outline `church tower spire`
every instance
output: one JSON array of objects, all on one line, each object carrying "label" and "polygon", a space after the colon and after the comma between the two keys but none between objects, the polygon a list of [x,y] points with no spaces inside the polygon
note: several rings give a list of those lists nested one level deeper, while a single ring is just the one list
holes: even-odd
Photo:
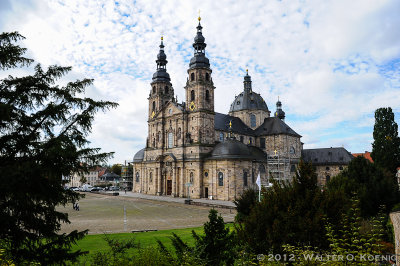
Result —
[{"label": "church tower spire", "polygon": [[202,33],[201,17],[199,15],[197,29],[193,44],[194,54],[190,61],[188,71],[188,79],[185,87],[186,101],[186,109],[189,113],[189,115],[193,121],[191,128],[195,129],[194,132],[190,132],[194,142],[205,144],[214,144],[213,126],[214,124],[214,87],[211,75],[212,71],[210,67],[209,59],[205,56],[205,50],[206,46],[205,39]]},{"label": "church tower spire", "polygon": [[252,90],[252,85],[251,76],[249,76],[248,71],[248,69],[246,69],[246,75],[244,77],[244,90],[248,92],[251,92]]},{"label": "church tower spire", "polygon": [[166,69],[167,62],[167,57],[164,51],[163,36],[161,38],[161,42],[159,46],[160,50],[157,56],[156,62],[157,66],[156,71],[153,75],[151,84],[152,88],[149,97],[149,118],[152,119],[161,109],[168,101],[173,101],[174,97],[174,90],[173,90],[170,77]]},{"label": "church tower spire", "polygon": [[282,120],[284,121],[285,117],[285,113],[282,109],[282,104],[278,96],[278,100],[276,104],[276,108],[275,117],[277,117]]}]

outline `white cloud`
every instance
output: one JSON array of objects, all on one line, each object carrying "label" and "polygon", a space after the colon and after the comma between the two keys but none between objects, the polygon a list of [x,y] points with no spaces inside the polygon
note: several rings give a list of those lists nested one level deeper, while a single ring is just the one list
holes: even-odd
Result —
[{"label": "white cloud", "polygon": [[[304,137],[305,147],[334,146],[342,142],[356,151],[369,150],[371,142],[374,110],[379,107],[390,106],[396,111],[396,121],[400,119],[400,74],[398,68],[400,57],[400,4],[397,0],[367,1],[362,0],[350,1],[205,1],[198,2],[180,1],[115,1],[10,0],[2,2],[0,14],[0,31],[17,30],[27,38],[23,43],[29,50],[29,56],[45,65],[56,64],[74,66],[70,78],[81,77],[95,78],[94,86],[88,88],[87,96],[119,102],[120,106],[116,109],[97,116],[90,138],[94,146],[102,147],[104,151],[116,151],[114,162],[130,159],[139,148],[144,146],[147,133],[147,100],[161,33],[165,35],[166,52],[169,62],[167,68],[179,100],[184,100],[184,86],[187,77],[188,59],[191,55],[198,8],[201,8],[203,31],[208,45],[206,50],[213,67],[213,78],[216,88],[216,111],[227,113],[231,102],[242,89],[242,78],[245,69],[249,68],[255,90],[261,93],[272,112],[279,94],[291,127]],[[335,138],[329,134],[345,123],[348,128],[348,135]],[[358,133],[357,128],[370,128],[371,132]]]}]

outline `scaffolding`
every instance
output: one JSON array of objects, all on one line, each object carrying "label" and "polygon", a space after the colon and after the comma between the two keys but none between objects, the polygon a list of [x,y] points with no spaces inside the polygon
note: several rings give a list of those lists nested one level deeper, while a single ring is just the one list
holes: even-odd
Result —
[{"label": "scaffolding", "polygon": [[280,156],[277,152],[276,154],[267,156],[267,164],[268,182],[270,182],[271,177],[276,180],[280,183],[287,182],[291,181],[292,176],[291,175],[291,158],[289,157]]}]

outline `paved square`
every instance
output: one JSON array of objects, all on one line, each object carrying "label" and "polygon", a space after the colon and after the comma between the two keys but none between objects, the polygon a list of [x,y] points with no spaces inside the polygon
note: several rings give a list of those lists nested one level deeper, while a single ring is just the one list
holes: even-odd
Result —
[{"label": "paved square", "polygon": [[[148,200],[129,197],[113,196],[100,194],[86,193],[86,198],[79,200],[80,211],[74,211],[71,204],[64,208],[62,206],[58,211],[68,212],[71,224],[63,224],[61,232],[69,232],[76,229],[79,230],[89,229],[89,234],[130,232],[133,230],[142,230],[155,229],[159,230],[202,226],[208,219],[208,215],[210,207],[195,206],[172,202],[167,202]],[[236,214],[236,210],[222,209],[217,209],[226,222],[232,222]],[[126,221],[124,218],[124,209],[125,207]]]}]

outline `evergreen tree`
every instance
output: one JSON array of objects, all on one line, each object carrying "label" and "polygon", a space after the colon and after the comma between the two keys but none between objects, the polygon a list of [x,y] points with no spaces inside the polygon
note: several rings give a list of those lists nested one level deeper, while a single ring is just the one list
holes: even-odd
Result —
[{"label": "evergreen tree", "polygon": [[[80,162],[94,163],[103,162],[110,157],[109,153],[99,153],[99,149],[88,148],[87,135],[90,131],[92,122],[97,111],[116,107],[116,103],[93,100],[89,98],[81,98],[86,87],[92,84],[92,80],[86,79],[70,82],[64,86],[57,85],[55,82],[70,71],[70,67],[51,66],[45,71],[39,64],[35,66],[33,75],[22,77],[9,76],[0,81],[0,168],[1,175],[0,190],[0,249],[5,249],[5,255],[17,264],[36,262],[43,264],[56,264],[75,259],[83,252],[70,250],[71,245],[84,236],[87,231],[74,231],[68,234],[58,234],[62,223],[69,223],[68,214],[55,210],[59,206],[63,206],[76,201],[80,198],[79,194],[63,188],[64,178],[75,172],[87,171],[87,165]],[[15,32],[0,34],[0,69],[20,67],[30,64],[33,60],[21,57],[26,50],[15,44],[22,36]]]},{"label": "evergreen tree", "polygon": [[377,214],[381,205],[385,205],[387,213],[400,200],[400,196],[397,183],[392,174],[384,171],[382,169],[371,163],[366,159],[362,157],[355,157],[349,164],[347,168],[329,182],[327,188],[332,193],[335,191],[345,193],[347,198],[350,199],[353,195],[355,193],[360,201],[360,206],[362,217],[367,218]]},{"label": "evergreen tree", "polygon": [[328,244],[327,240],[324,236],[324,228],[323,217],[335,216],[343,211],[344,206],[343,199],[340,194],[328,194],[320,189],[317,184],[317,176],[311,164],[300,161],[298,167],[298,171],[291,182],[280,184],[275,180],[273,180],[273,187],[264,192],[262,201],[254,206],[251,211],[249,216],[245,218],[241,226],[237,227],[239,240],[245,247],[246,250],[256,254],[264,254],[272,252],[277,253],[281,253],[283,244],[298,245],[311,245],[325,248]]},{"label": "evergreen tree", "polygon": [[233,235],[229,232],[229,228],[225,227],[225,224],[223,219],[218,213],[215,209],[211,209],[209,213],[209,221],[204,224],[204,236],[199,236],[193,230],[192,233],[196,241],[195,249],[198,257],[207,262],[207,265],[229,265],[233,264],[235,257],[233,251]]},{"label": "evergreen tree", "polygon": [[394,119],[394,114],[389,106],[388,108],[380,108],[375,111],[375,122],[373,134],[374,141],[372,145],[372,151],[371,156],[377,166],[387,170],[391,172],[391,173],[395,173],[396,169],[400,166],[400,139],[398,135],[398,126]]}]

